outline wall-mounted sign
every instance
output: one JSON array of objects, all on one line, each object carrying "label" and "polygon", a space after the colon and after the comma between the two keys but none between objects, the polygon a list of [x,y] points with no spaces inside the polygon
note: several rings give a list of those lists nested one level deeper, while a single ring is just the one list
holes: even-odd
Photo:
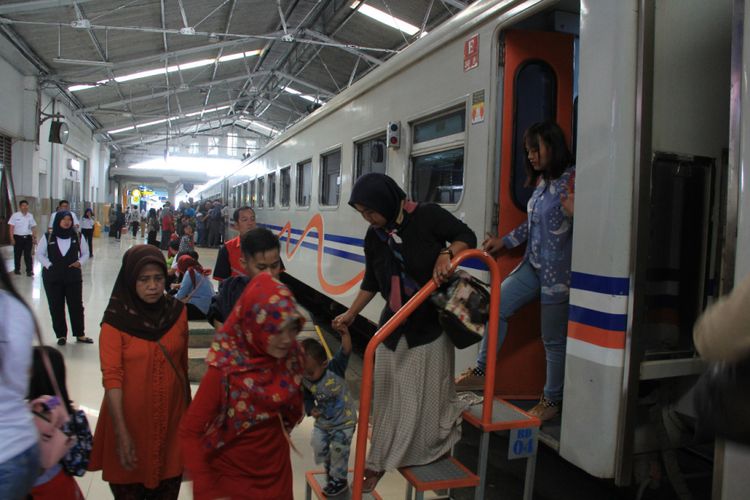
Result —
[{"label": "wall-mounted sign", "polygon": [[474,124],[479,123],[484,121],[485,111],[485,90],[481,90],[473,93],[472,96],[471,119],[471,123]]},{"label": "wall-mounted sign", "polygon": [[479,35],[475,34],[465,42],[464,49],[464,63],[463,67],[465,72],[478,67],[479,63]]}]

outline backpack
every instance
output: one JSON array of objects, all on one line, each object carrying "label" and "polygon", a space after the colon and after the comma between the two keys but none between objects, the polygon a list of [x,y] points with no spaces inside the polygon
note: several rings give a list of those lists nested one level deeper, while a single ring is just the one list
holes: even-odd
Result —
[{"label": "backpack", "polygon": [[490,295],[484,283],[463,270],[459,270],[431,296],[431,300],[438,310],[438,318],[442,327],[457,348],[462,349],[481,341],[486,331],[486,324],[489,318],[490,300]]}]

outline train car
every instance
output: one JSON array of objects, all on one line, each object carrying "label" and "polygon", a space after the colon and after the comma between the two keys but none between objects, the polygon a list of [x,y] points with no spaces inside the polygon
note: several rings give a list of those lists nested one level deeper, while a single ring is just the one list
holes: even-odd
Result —
[{"label": "train car", "polygon": [[[704,367],[692,344],[692,324],[702,310],[750,269],[748,228],[737,222],[750,216],[750,203],[738,180],[750,164],[747,141],[747,87],[739,82],[748,69],[749,50],[741,37],[750,17],[741,0],[600,0],[594,1],[480,0],[382,65],[279,136],[212,189],[234,206],[253,205],[259,222],[279,233],[287,271],[294,279],[332,301],[348,307],[363,277],[363,239],[367,224],[346,202],[355,179],[366,172],[384,172],[398,181],[415,201],[438,203],[468,224],[481,240],[486,233],[503,235],[526,219],[525,206],[531,191],[524,183],[522,132],[533,122],[553,119],[565,130],[577,158],[572,272],[564,400],[561,424],[542,427],[543,440],[566,459],[591,474],[624,485],[647,480],[654,462],[670,461],[670,450],[689,445],[692,438],[691,388]],[[517,397],[539,394],[544,381],[544,360],[535,305],[514,316],[498,359],[496,392]],[[523,253],[506,252],[497,259],[503,274],[512,271]],[[457,351],[457,371],[473,363],[476,349]],[[375,323],[383,303],[375,299],[362,314]],[[466,266],[481,276],[483,269],[469,262]]]}]

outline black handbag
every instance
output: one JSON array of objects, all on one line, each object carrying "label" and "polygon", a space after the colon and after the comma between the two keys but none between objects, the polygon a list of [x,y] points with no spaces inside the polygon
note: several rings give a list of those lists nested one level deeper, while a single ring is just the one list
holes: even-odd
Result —
[{"label": "black handbag", "polygon": [[750,356],[746,356],[743,360],[735,363],[721,362],[713,363],[699,379],[694,389],[694,401],[697,417],[697,434],[702,437],[715,436],[746,445],[750,445]]},{"label": "black handbag", "polygon": [[462,349],[481,341],[486,331],[486,325],[489,318],[490,296],[485,284],[465,271],[459,270],[431,296],[431,300],[438,310],[438,319],[443,329],[457,348]]}]

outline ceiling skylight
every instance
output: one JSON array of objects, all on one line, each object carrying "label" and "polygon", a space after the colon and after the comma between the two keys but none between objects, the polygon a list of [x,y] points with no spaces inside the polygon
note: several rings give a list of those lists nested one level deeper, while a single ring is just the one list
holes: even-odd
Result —
[{"label": "ceiling skylight", "polygon": [[[203,59],[181,64],[146,70],[126,75],[115,77],[114,81],[119,83],[171,73],[179,70],[183,71],[211,65],[218,61],[220,63],[258,55],[263,51],[259,50],[235,53],[222,56],[218,58]],[[99,85],[103,85],[111,82],[113,80],[107,79],[96,81],[96,85],[75,85],[68,87],[69,91],[74,92],[94,88]]]},{"label": "ceiling skylight", "polygon": [[[415,34],[420,31],[420,28],[411,24],[388,13],[366,4],[364,4],[359,7],[358,12],[386,25],[399,30],[410,36]],[[351,8],[356,9],[361,2],[358,0],[351,3]],[[422,36],[426,35],[428,32],[423,32]]]},{"label": "ceiling skylight", "polygon": [[194,112],[193,112],[182,115],[177,115],[162,119],[141,123],[117,129],[109,130],[106,132],[110,134],[115,134],[131,130],[143,128],[167,122],[189,117],[197,116],[202,113],[206,114],[230,108],[230,105],[227,105]]},{"label": "ceiling skylight", "polygon": [[287,86],[283,90],[288,93],[299,96],[301,98],[317,104],[323,104],[324,102],[317,98],[310,95],[304,94],[297,90]]}]

